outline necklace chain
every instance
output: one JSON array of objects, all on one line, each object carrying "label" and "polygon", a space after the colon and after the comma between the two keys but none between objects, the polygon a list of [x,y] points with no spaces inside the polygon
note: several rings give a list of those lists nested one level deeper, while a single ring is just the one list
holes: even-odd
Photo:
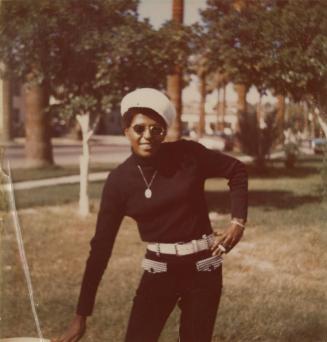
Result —
[{"label": "necklace chain", "polygon": [[140,165],[137,165],[138,168],[144,181],[146,185],[147,189],[150,189],[151,186],[157,173],[157,169],[152,176],[152,177],[149,183],[148,182],[146,179],[142,169]]}]

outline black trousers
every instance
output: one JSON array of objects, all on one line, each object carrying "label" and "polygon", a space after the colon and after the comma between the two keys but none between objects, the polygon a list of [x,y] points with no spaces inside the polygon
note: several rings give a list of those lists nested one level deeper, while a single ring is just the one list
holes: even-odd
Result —
[{"label": "black trousers", "polygon": [[163,255],[157,256],[155,253],[147,251],[146,258],[154,260],[167,262],[168,269],[167,272],[155,273],[144,271],[138,288],[135,295],[133,304],[126,333],[125,342],[157,342],[165,323],[177,303],[181,311],[180,319],[179,340],[176,336],[176,340],[183,342],[211,342],[213,331],[221,294],[222,284],[222,267],[209,271],[197,271],[195,267],[195,262],[207,258],[211,255],[209,251],[202,252],[188,256],[179,256]]}]

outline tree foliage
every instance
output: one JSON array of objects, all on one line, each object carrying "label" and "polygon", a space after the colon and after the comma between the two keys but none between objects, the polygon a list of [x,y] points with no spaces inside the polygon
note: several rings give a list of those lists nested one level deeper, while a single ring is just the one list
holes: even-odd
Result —
[{"label": "tree foliage", "polygon": [[33,82],[44,83],[49,89],[50,94],[59,100],[63,108],[70,114],[77,113],[81,107],[84,111],[88,102],[90,111],[101,112],[106,111],[117,105],[121,98],[126,92],[141,86],[164,88],[166,75],[175,63],[185,63],[188,55],[186,35],[189,34],[185,28],[177,29],[170,22],[158,31],[154,30],[148,21],[139,21],[137,12],[138,0],[90,0],[86,1],[72,0],[63,1],[55,0],[6,1],[1,9],[0,26],[0,60],[6,65],[11,77],[25,82],[28,75],[33,71]]},{"label": "tree foliage", "polygon": [[209,0],[207,9],[202,12],[208,57],[212,70],[220,69],[222,73],[227,73],[232,81],[236,83],[242,83],[248,86],[255,84],[261,87],[263,80],[262,74],[263,68],[262,64],[268,43],[262,30],[263,23],[265,22],[267,14],[262,1],[245,1],[242,10],[235,6],[233,1],[225,0]]},{"label": "tree foliage", "polygon": [[219,68],[227,73],[234,82],[240,82],[250,85],[256,85],[261,92],[271,88],[278,94],[290,95],[296,100],[303,99],[309,95],[318,100],[322,89],[326,86],[327,64],[327,24],[325,19],[327,14],[327,8],[325,0],[301,0],[250,0],[242,1],[218,0],[209,0],[207,9],[202,12],[207,43],[213,69]]},{"label": "tree foliage", "polygon": [[304,98],[309,95],[317,100],[322,88],[326,84],[327,68],[327,30],[326,17],[327,13],[326,2],[322,0],[312,1],[307,0],[301,1],[287,0],[289,1],[276,1],[270,15],[274,29],[270,34],[272,45],[271,52],[271,56],[268,60],[268,69],[272,71],[269,80],[269,84],[280,93],[289,94],[297,101]]}]

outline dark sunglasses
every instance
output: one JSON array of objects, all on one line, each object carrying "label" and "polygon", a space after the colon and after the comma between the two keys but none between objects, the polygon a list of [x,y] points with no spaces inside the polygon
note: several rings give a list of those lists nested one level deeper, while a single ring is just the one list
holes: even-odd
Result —
[{"label": "dark sunglasses", "polygon": [[133,128],[133,129],[136,134],[140,135],[144,134],[145,131],[148,127],[149,132],[151,136],[156,137],[162,136],[165,132],[165,130],[162,126],[156,125],[151,125],[147,126],[143,124],[137,124],[131,127]]}]

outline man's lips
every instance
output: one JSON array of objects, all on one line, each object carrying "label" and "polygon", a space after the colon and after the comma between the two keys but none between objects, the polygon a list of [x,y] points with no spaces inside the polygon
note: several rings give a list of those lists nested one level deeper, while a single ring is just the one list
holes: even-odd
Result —
[{"label": "man's lips", "polygon": [[143,143],[139,144],[140,147],[144,149],[152,149],[153,147],[153,145],[149,143]]}]

